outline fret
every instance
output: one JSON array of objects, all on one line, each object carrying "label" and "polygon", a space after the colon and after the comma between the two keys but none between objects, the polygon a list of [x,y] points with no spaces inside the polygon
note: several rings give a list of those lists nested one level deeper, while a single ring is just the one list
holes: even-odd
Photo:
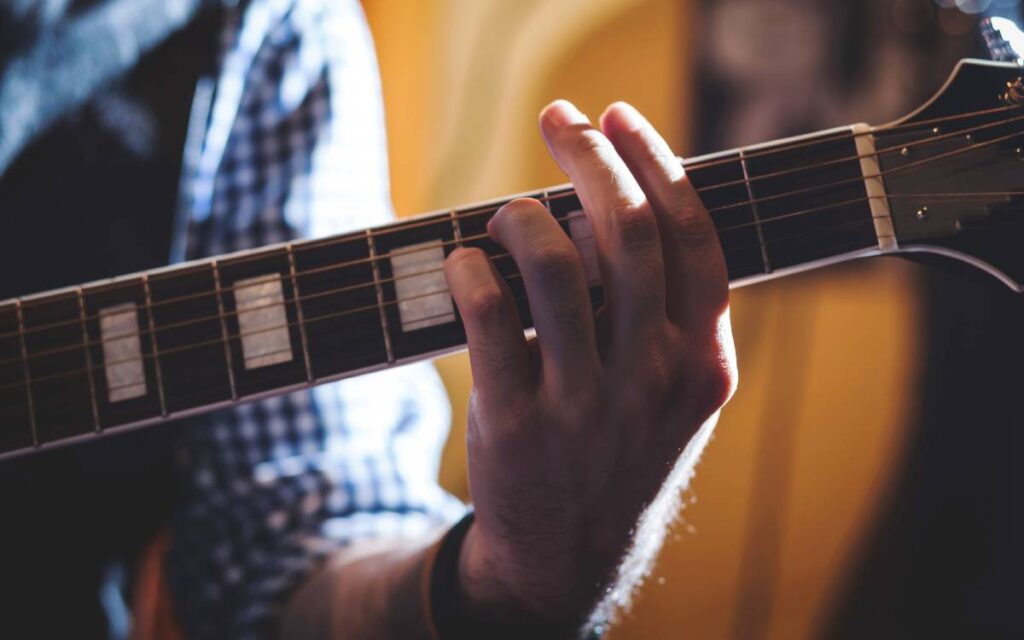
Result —
[{"label": "fret", "polygon": [[143,274],[142,277],[147,324],[149,332],[149,341],[153,356],[153,361],[161,415],[167,416],[167,410],[158,347],[157,347],[155,326],[152,313],[149,311],[152,307],[152,298],[149,286],[149,279],[147,274]]},{"label": "fret", "polygon": [[77,291],[55,294],[23,301],[21,307],[25,350],[38,442],[44,444],[94,432],[93,395],[90,390],[88,362],[80,324],[80,312]]},{"label": "fret", "polygon": [[296,290],[302,296],[299,305],[303,315],[314,378],[320,379],[389,362],[389,354],[382,328],[371,257],[365,231],[346,237],[295,244]]},{"label": "fret", "polygon": [[157,365],[153,349],[152,319],[145,291],[145,278],[140,277],[121,281],[114,285],[101,285],[83,288],[81,294],[84,334],[87,343],[86,356],[92,363],[95,401],[100,429],[104,430],[165,414],[159,395],[154,386],[154,381],[158,380]]},{"label": "fret", "polygon": [[[686,166],[686,173],[691,183],[700,193],[701,200],[710,212],[718,233],[726,263],[730,280],[734,281],[766,274],[769,263],[762,248],[764,244],[760,222],[750,204],[751,196],[746,168],[739,152],[735,151],[708,157],[688,160],[694,166]],[[713,163],[706,166],[699,166],[704,160]]]},{"label": "fret", "polygon": [[463,240],[459,224],[459,213],[453,209],[449,213],[454,236],[455,246],[458,247],[464,247]]},{"label": "fret", "polygon": [[454,232],[449,216],[445,214],[434,218],[437,222],[421,221],[416,226],[404,228],[400,224],[371,236],[384,297],[385,315],[394,355],[399,360],[464,344],[465,334],[442,270],[445,258],[454,248]]},{"label": "fret", "polygon": [[380,270],[378,265],[376,252],[373,241],[373,233],[371,229],[367,229],[366,234],[367,243],[372,270],[376,295],[381,328],[387,353],[387,362],[391,363],[395,362],[394,352],[388,327],[388,322],[387,315],[385,310],[384,293],[381,282]]},{"label": "fret", "polygon": [[224,314],[222,319],[228,338],[226,343],[237,392],[242,397],[279,388],[298,385],[309,381],[310,377],[302,350],[303,339],[296,293],[292,278],[292,266],[287,248],[278,248],[218,262],[217,269],[220,286],[219,302]]},{"label": "fret", "polygon": [[167,412],[173,413],[231,399],[233,395],[231,376],[225,359],[224,330],[221,324],[221,313],[212,264],[206,263],[181,268],[157,275],[152,273],[148,280],[152,303],[152,321],[155,328],[156,349],[159,353]]},{"label": "fret", "polygon": [[[226,323],[224,303],[222,294],[216,294],[217,312],[219,319],[223,344],[223,349],[226,363],[231,394],[231,399],[237,399],[239,396],[232,363],[230,337]],[[211,265],[215,292],[222,292],[222,287],[217,260],[212,260]]]},{"label": "fret", "polygon": [[0,454],[30,447],[35,444],[33,413],[27,368],[23,346],[23,334],[21,327],[18,301],[0,306]]},{"label": "fret", "polygon": [[77,288],[77,297],[83,345],[86,345],[85,352],[86,368],[87,376],[89,383],[90,394],[94,424],[94,428],[98,434],[102,429],[100,424],[98,406],[96,398],[96,386],[94,378],[94,368],[89,346],[89,338],[86,326],[86,316],[82,292],[82,287]]},{"label": "fret", "polygon": [[289,269],[293,298],[295,302],[295,310],[298,320],[298,327],[302,349],[307,381],[311,382],[314,380],[305,327],[305,323],[301,305],[298,303],[300,295],[298,291],[295,261],[292,243],[289,242],[286,248],[288,256]]},{"label": "fret", "polygon": [[751,202],[750,209],[752,216],[755,229],[757,234],[763,262],[765,274],[771,273],[771,268],[761,222],[755,197],[752,188],[745,156],[745,152],[741,149],[739,152],[740,163],[743,170],[743,178],[748,196]]},{"label": "fret", "polygon": [[873,223],[855,141],[848,127],[845,135],[837,135],[837,131],[819,133],[805,139],[815,142],[795,148],[786,148],[789,142],[777,142],[756,147],[757,154],[748,156],[747,161],[752,193],[759,201],[757,205],[769,259],[774,268],[779,269],[833,257],[840,254],[877,246],[878,241]]}]

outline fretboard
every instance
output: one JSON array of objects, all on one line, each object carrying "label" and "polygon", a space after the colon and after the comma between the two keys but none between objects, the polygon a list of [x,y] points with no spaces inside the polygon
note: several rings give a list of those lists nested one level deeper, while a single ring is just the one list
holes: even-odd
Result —
[{"label": "fretboard", "polygon": [[[466,335],[442,273],[443,259],[458,246],[479,247],[490,256],[516,298],[524,326],[532,325],[522,280],[512,258],[486,235],[486,224],[506,199],[433,214],[342,236],[283,244],[50,292],[0,303],[0,457],[184,416],[235,403],[299,389],[463,348]],[[685,167],[718,228],[733,286],[895,246],[870,134],[855,127],[688,160]],[[525,194],[543,201],[578,246],[591,279],[594,305],[602,303],[591,232],[571,185]]]}]

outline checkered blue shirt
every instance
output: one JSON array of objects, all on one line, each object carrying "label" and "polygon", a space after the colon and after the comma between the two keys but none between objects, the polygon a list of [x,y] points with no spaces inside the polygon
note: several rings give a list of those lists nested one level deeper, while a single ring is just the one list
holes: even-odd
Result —
[{"label": "checkered blue shirt", "polygon": [[[439,454],[449,428],[450,408],[436,373],[426,363],[378,373],[216,412],[185,431],[176,460],[182,499],[172,518],[172,544],[166,564],[178,613],[190,637],[262,637],[272,634],[288,596],[332,549],[358,539],[417,534],[460,517],[465,507],[437,486]],[[252,0],[227,9],[218,76],[198,91],[192,121],[201,123],[186,152],[182,190],[187,258],[222,253],[304,236],[320,236],[376,224],[390,218],[385,137],[376,63],[366,21],[356,0]]]}]

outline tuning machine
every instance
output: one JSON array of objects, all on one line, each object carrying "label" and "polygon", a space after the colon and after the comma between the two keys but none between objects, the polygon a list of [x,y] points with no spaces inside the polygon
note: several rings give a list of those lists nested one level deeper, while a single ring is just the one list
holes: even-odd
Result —
[{"label": "tuning machine", "polygon": [[[994,16],[981,21],[981,31],[992,59],[998,61],[1013,62],[1022,67],[1022,74],[1024,74],[1024,32],[1009,18]],[[1000,96],[1000,100],[1006,104],[1019,104],[1024,103],[1024,77],[1018,76],[1015,81],[1007,82],[1006,89]]]}]

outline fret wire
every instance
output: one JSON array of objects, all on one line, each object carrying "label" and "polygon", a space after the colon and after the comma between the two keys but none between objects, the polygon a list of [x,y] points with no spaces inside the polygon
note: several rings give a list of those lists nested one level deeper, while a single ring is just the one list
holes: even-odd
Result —
[{"label": "fret wire", "polygon": [[145,303],[149,309],[147,312],[147,317],[150,334],[150,340],[153,357],[159,402],[162,416],[167,416],[168,413],[162,376],[162,367],[159,357],[159,351],[156,338],[155,321],[151,309],[152,301],[148,275],[143,273],[142,280]]},{"label": "fret wire", "polygon": [[[164,351],[164,355],[170,354],[222,343],[228,344],[232,340],[240,340],[241,338],[294,326],[295,322],[288,322],[284,324],[266,327],[236,335],[230,335],[226,338],[214,338],[169,349]],[[863,220],[853,220],[833,225],[829,228],[794,234],[772,241],[777,244],[823,234],[833,233],[842,228],[865,224]],[[361,313],[379,308],[381,305],[373,304],[305,319],[306,325],[325,320]],[[47,381],[83,372],[79,369],[39,378],[35,381]],[[150,354],[134,358],[128,358],[112,362],[107,364],[118,364],[143,360],[152,357]],[[436,295],[440,292],[436,292],[407,297],[403,301],[415,300]],[[522,277],[518,272],[503,276],[506,281]],[[384,301],[383,306],[397,305],[400,301]],[[0,385],[0,388],[12,388],[22,385],[16,384]],[[503,258],[510,258],[509,254],[503,254]],[[416,275],[423,275],[423,271]],[[433,272],[441,270],[436,268]]]},{"label": "fret wire", "polygon": [[98,407],[91,351],[87,329],[84,300],[81,286],[76,291],[83,341],[83,348],[85,355],[87,379],[89,383],[91,404],[94,421],[94,428],[97,433],[101,433],[102,429],[100,424]]},{"label": "fret wire", "polygon": [[464,247],[463,240],[457,212],[454,209],[450,211],[451,222],[453,231],[454,245],[458,248]]},{"label": "fret wire", "polygon": [[25,387],[28,405],[33,448],[40,446],[35,415],[28,355],[23,316],[20,300],[16,300],[15,305],[20,345],[22,356],[23,373],[25,381],[24,385]]},{"label": "fret wire", "polygon": [[371,269],[378,303],[377,308],[385,345],[387,360],[390,364],[396,361],[395,357],[389,329],[387,315],[384,308],[385,300],[379,268],[378,262],[375,258],[376,254],[376,249],[372,230],[366,229],[366,238],[368,246],[369,256],[371,260]]},{"label": "fret wire", "polygon": [[[217,291],[217,302],[218,312],[223,338],[224,350],[228,374],[231,396],[234,401],[238,397],[234,373],[232,365],[232,359],[229,339],[230,337],[227,326],[223,302],[221,293],[223,290],[221,286],[218,264],[216,259],[211,262],[214,284]],[[241,338],[241,332],[239,332],[239,338]],[[169,350],[164,353],[172,352]]]},{"label": "fret wire", "polygon": [[[826,188],[859,181],[868,178],[883,177],[890,172],[915,166],[916,162],[882,172],[876,175],[855,178],[806,188],[748,201],[740,201],[709,209],[710,214],[734,208],[801,194]],[[879,156],[908,147],[932,143],[950,136],[958,136],[983,128],[1004,125],[1024,118],[1021,116],[1011,119],[989,123],[901,145],[897,145],[879,150],[870,156]],[[826,164],[838,162],[852,162],[862,156],[851,156],[830,161],[812,166],[796,168],[749,178],[750,182],[773,177],[812,170]],[[427,218],[403,224],[399,223],[385,228],[385,235],[435,223],[437,218]],[[152,303],[152,306],[176,303],[184,300],[223,293],[219,290],[200,292]],[[458,214],[460,219],[493,212],[498,208],[492,203],[468,209]],[[836,138],[817,138],[797,146],[804,146],[866,135],[870,133],[846,133]],[[313,272],[354,266],[366,260],[361,260],[334,265],[328,265],[297,273],[298,276]],[[548,195],[548,190],[542,191],[541,199],[550,210],[550,200],[576,196],[575,190],[569,187],[567,192],[554,196]],[[745,153],[746,158],[758,157],[772,153],[788,151],[792,146],[782,146],[766,149],[765,153]],[[697,190],[699,194],[713,189],[742,184],[749,181],[746,177],[743,181],[734,181],[712,185]],[[310,241],[310,246],[293,247],[295,252],[313,248],[322,248],[325,241]],[[714,163],[696,164],[686,168],[692,170],[727,162],[735,162],[734,157]],[[70,321],[63,321],[32,328],[29,332],[39,331],[66,324]],[[360,240],[356,237],[343,237],[326,240],[328,244]],[[253,254],[234,259],[238,261],[249,261],[261,259],[266,256]],[[983,147],[990,143],[1014,137],[1021,134],[1010,134],[999,139],[974,146]],[[131,283],[117,283],[100,290],[108,290],[121,286],[126,286]],[[923,163],[941,159],[945,156],[938,156],[934,158],[926,158],[916,163]],[[873,132],[886,132],[893,129],[877,128]],[[402,252],[390,252],[386,257],[401,255]],[[952,152],[946,155],[972,150],[969,148]],[[919,127],[923,123],[915,123],[913,127]],[[167,277],[176,275],[172,270]],[[966,114],[965,117],[978,114]],[[773,218],[763,222],[770,222]]]},{"label": "fret wire", "polygon": [[751,211],[755,224],[755,228],[759,243],[765,274],[770,274],[772,271],[769,259],[762,226],[757,204],[753,202],[755,198],[749,176],[749,172],[744,150],[739,150],[739,158],[744,178],[745,185],[748,196],[752,202],[751,207]]},{"label": "fret wire", "polygon": [[292,244],[290,241],[286,246],[290,277],[292,283],[293,301],[295,307],[306,372],[307,377],[307,381],[312,382],[314,379],[308,346],[308,342],[304,320],[304,313],[300,304],[301,296],[298,286],[295,260],[292,248]]}]

